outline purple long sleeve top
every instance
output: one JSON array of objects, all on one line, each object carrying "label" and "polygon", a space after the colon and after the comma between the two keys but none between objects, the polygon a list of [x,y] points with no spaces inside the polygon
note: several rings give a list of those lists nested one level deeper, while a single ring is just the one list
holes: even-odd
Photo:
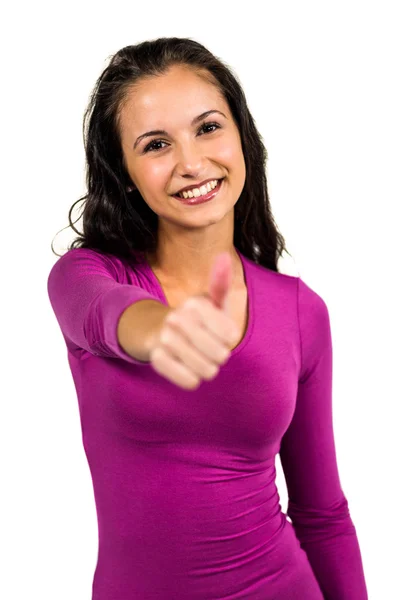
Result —
[{"label": "purple long sleeve top", "polygon": [[[98,523],[98,555],[92,583],[92,600],[367,600],[367,592],[357,534],[340,481],[336,457],[332,415],[332,344],[328,310],[325,301],[299,277],[278,273],[253,262],[239,252],[248,291],[249,318],[246,334],[213,381],[203,381],[197,390],[184,390],[157,373],[150,363],[134,359],[123,350],[117,339],[118,318],[129,305],[146,298],[168,304],[159,282],[146,260],[137,264],[89,249],[68,250],[52,267],[47,282],[50,301],[65,341],[69,365],[76,388],[84,448],[92,478]],[[275,456],[279,453],[288,491],[288,513],[283,513],[276,484]]]}]

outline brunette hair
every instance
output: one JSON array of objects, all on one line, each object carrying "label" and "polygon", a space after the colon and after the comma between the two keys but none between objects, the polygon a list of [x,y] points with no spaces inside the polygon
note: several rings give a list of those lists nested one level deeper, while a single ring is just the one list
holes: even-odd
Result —
[{"label": "brunette hair", "polygon": [[[234,246],[249,259],[274,271],[278,271],[278,259],[286,249],[284,239],[273,218],[268,194],[266,171],[267,152],[248,107],[244,92],[238,79],[227,65],[198,42],[188,38],[164,37],[124,47],[114,54],[96,82],[84,114],[83,132],[86,161],[86,179],[87,193],[72,205],[68,214],[69,225],[78,235],[69,246],[68,250],[75,248],[91,248],[102,253],[115,255],[123,259],[134,260],[133,253],[154,253],[157,247],[158,216],[149,207],[137,189],[127,190],[132,183],[124,163],[120,137],[119,121],[121,108],[133,87],[145,78],[164,75],[172,65],[187,66],[216,87],[226,100],[240,133],[246,169],[246,180],[241,194],[234,207]],[[71,214],[76,204],[83,200],[83,233],[77,230],[71,220]]]}]

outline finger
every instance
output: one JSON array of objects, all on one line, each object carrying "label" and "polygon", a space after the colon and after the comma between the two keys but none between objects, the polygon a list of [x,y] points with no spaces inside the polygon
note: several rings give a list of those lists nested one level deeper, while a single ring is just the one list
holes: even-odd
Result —
[{"label": "finger", "polygon": [[[188,314],[197,322],[217,339],[217,343],[221,341],[228,346],[236,341],[239,334],[236,327],[232,322],[232,320],[221,311],[216,308],[206,297],[190,297],[181,308],[180,314]],[[166,319],[170,322],[178,322],[178,318],[175,317],[176,314],[170,313]],[[171,319],[167,318],[171,315]]]},{"label": "finger", "polygon": [[228,293],[229,293],[233,278],[232,257],[226,252],[219,255],[216,259],[212,267],[209,288],[209,295],[213,303],[219,308],[227,312],[228,312],[227,299]]},{"label": "finger", "polygon": [[160,342],[171,350],[174,355],[201,376],[215,376],[215,367],[220,365],[226,362],[230,354],[229,349],[221,346],[221,342],[218,340],[198,323],[194,322],[190,316],[181,314],[179,322],[163,330],[160,336]]},{"label": "finger", "polygon": [[170,381],[185,389],[197,389],[201,383],[200,378],[194,374],[182,363],[172,357],[166,349],[161,346],[158,346],[153,349],[150,355],[151,364],[156,372]]}]

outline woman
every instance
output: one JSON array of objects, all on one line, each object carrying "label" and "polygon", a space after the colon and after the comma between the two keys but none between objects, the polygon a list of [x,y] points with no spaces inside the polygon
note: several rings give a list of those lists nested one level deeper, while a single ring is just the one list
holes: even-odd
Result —
[{"label": "woman", "polygon": [[[85,118],[90,114],[86,137],[87,181],[82,234],[53,266],[48,279],[49,297],[67,346],[69,363],[77,390],[84,444],[93,482],[99,526],[99,553],[93,583],[93,600],[204,600],[214,598],[238,600],[365,600],[367,593],[358,540],[338,474],[332,420],[332,345],[328,310],[324,300],[299,277],[278,273],[277,261],[286,247],[271,214],[265,171],[267,153],[248,108],[242,88],[228,67],[200,44],[190,39],[163,38],[120,49],[98,79]],[[275,481],[275,456],[279,453],[288,489],[288,511],[283,514]]]}]

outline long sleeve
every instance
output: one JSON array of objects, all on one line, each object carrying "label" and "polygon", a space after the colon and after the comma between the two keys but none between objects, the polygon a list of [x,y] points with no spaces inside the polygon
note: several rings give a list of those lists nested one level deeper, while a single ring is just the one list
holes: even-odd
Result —
[{"label": "long sleeve", "polygon": [[298,277],[298,310],[299,338],[301,352],[301,362],[295,411],[291,422],[281,441],[280,458],[288,490],[288,515],[292,521],[296,536],[306,554],[326,600],[364,600],[368,598],[360,550],[355,527],[350,515],[347,499],[341,487],[337,464],[332,415],[332,344],[329,313],[324,300]]},{"label": "long sleeve", "polygon": [[117,281],[115,267],[109,258],[90,249],[76,248],[69,251],[58,259],[51,269],[47,282],[48,296],[69,351],[78,355],[84,350],[96,356],[111,358],[119,358],[134,364],[147,365],[151,363],[137,360],[125,352],[119,344],[117,336],[117,327],[119,319],[125,309],[135,302],[145,299],[160,300],[137,285],[122,284]]}]

